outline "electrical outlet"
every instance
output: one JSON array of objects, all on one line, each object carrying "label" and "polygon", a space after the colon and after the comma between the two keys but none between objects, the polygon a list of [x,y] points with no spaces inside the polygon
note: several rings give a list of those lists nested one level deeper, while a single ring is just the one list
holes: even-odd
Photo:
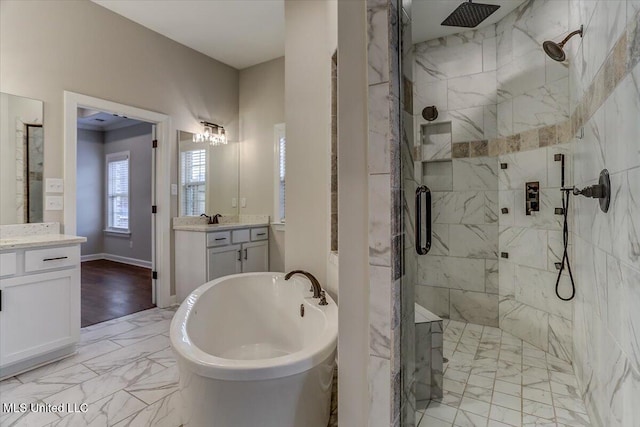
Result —
[{"label": "electrical outlet", "polygon": [[63,193],[64,189],[63,183],[63,179],[51,178],[46,178],[45,183],[45,192],[48,193]]},{"label": "electrical outlet", "polygon": [[52,211],[58,211],[63,209],[63,197],[61,196],[46,196],[45,201],[45,210]]},{"label": "electrical outlet", "polygon": [[246,208],[246,198],[242,197],[244,198],[241,198],[241,206],[242,208]]},{"label": "electrical outlet", "polygon": [[171,195],[173,196],[177,196],[178,194],[178,188],[177,184],[171,184]]},{"label": "electrical outlet", "polygon": [[232,198],[232,200],[231,204],[232,208],[236,208],[237,206],[237,198]]},{"label": "electrical outlet", "polygon": [[133,248],[133,242],[131,239],[129,242],[129,247],[132,248]]}]

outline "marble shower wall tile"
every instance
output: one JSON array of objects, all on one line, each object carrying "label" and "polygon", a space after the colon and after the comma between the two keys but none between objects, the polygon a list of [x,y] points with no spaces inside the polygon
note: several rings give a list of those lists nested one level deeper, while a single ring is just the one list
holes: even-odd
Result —
[{"label": "marble shower wall tile", "polygon": [[370,266],[369,270],[370,280],[370,298],[369,340],[370,354],[390,359],[391,353],[390,339],[391,335],[391,320],[389,308],[389,303],[391,299],[391,288],[388,283],[391,277],[391,267],[386,267]]},{"label": "marble shower wall tile", "polygon": [[451,289],[450,294],[450,319],[483,325],[498,327],[498,295],[494,295],[483,293]]},{"label": "marble shower wall tile", "polygon": [[416,298],[416,302],[438,316],[447,318],[449,317],[450,295],[449,296],[450,289],[438,287],[422,285],[418,283],[415,288]]},{"label": "marble shower wall tile", "polygon": [[547,352],[548,348],[548,330],[549,314],[511,299],[502,299],[499,304],[500,328],[504,331],[508,332],[525,341]]},{"label": "marble shower wall tile", "polygon": [[450,255],[459,257],[489,259],[496,259],[498,255],[498,225],[451,225],[449,230],[450,246]]},{"label": "marble shower wall tile", "polygon": [[416,57],[415,80],[418,85],[423,83],[449,79],[461,76],[479,73],[483,71],[483,60],[482,43],[472,42],[464,42],[453,45],[448,44],[431,47],[428,42],[416,45]]},{"label": "marble shower wall tile", "polygon": [[432,193],[432,222],[444,224],[485,224],[485,192],[476,192],[464,191],[462,192],[436,192]]},{"label": "marble shower wall tile", "polygon": [[500,252],[507,252],[510,261],[520,265],[528,266],[542,270],[546,270],[547,266],[547,231],[517,227],[500,227],[499,236],[499,248]]},{"label": "marble shower wall tile", "polygon": [[518,133],[537,128],[562,122],[569,119],[568,76],[561,79],[524,93],[513,98],[513,132]]},{"label": "marble shower wall tile", "polygon": [[546,149],[532,150],[534,151],[509,154],[503,155],[499,157],[499,163],[508,165],[506,169],[498,169],[499,187],[500,190],[513,190],[524,191],[525,182],[535,181],[539,182],[541,188],[547,188],[547,156]]},{"label": "marble shower wall tile", "polygon": [[477,74],[468,75],[448,80],[448,108],[452,110],[458,110],[466,108],[489,105],[495,105],[497,100],[496,95],[496,75],[495,71],[490,71]]},{"label": "marble shower wall tile", "polygon": [[462,142],[474,140],[480,140],[485,139],[484,128],[484,111],[483,107],[474,107],[464,109],[447,111],[452,124],[452,142]]},{"label": "marble shower wall tile", "polygon": [[369,427],[386,427],[390,425],[391,417],[391,395],[392,389],[390,373],[391,369],[389,359],[373,356],[369,356],[368,366],[369,384]]},{"label": "marble shower wall tile", "polygon": [[556,273],[536,269],[523,266],[516,266],[515,273],[515,299],[520,302],[546,312],[552,315],[555,315],[571,321],[573,315],[571,302],[565,302],[558,299],[555,294],[555,282],[557,277]]},{"label": "marble shower wall tile", "polygon": [[369,175],[369,182],[370,193],[369,206],[369,256],[371,265],[387,266],[391,266],[391,238],[390,220],[391,186],[390,175],[386,174],[379,175]]},{"label": "marble shower wall tile", "polygon": [[390,120],[389,98],[388,97],[389,89],[387,84],[378,84],[369,87],[369,97],[376,101],[369,109],[369,124],[368,143],[369,147],[368,154],[369,155],[368,164],[369,173],[380,174],[385,173],[389,173],[391,168],[389,142],[390,130],[389,126]]},{"label": "marble shower wall tile", "polygon": [[640,393],[640,377],[638,369],[638,317],[630,307],[637,304],[640,264],[638,264],[637,202],[640,192],[638,187],[640,155],[634,144],[628,142],[629,137],[637,139],[640,132],[638,125],[640,68],[628,69],[629,74],[621,80],[612,92],[593,93],[587,91],[605,65],[606,58],[615,56],[614,47],[626,28],[627,51],[627,62],[633,64],[637,43],[638,1],[634,0],[593,1],[571,0],[578,10],[578,19],[587,26],[581,48],[584,59],[570,72],[579,79],[572,105],[582,101],[586,103],[588,112],[594,115],[585,118],[583,139],[575,142],[574,181],[579,187],[595,183],[597,172],[606,167],[611,173],[613,196],[609,212],[605,214],[590,200],[575,200],[574,272],[578,286],[573,333],[574,366],[578,379],[578,393],[584,396],[589,415],[594,423],[601,425],[633,425],[638,416],[637,397]]},{"label": "marble shower wall tile", "polygon": [[604,106],[605,113],[604,140],[604,149],[605,163],[611,174],[640,166],[640,150],[637,144],[630,143],[638,138],[640,134],[640,123],[637,119],[640,115],[640,81],[632,75],[628,75],[614,92],[607,100]]},{"label": "marble shower wall tile", "polygon": [[452,160],[453,170],[453,190],[457,191],[482,190],[486,191],[498,189],[498,164],[497,159],[488,157],[482,157],[478,158],[456,159]]},{"label": "marble shower wall tile", "polygon": [[372,85],[383,82],[388,82],[390,77],[389,72],[389,49],[389,33],[388,29],[389,17],[389,7],[387,2],[367,2],[368,30],[368,67],[369,85]]},{"label": "marble shower wall tile", "polygon": [[419,283],[424,285],[481,292],[485,292],[485,261],[481,259],[474,259],[434,256],[424,257],[424,262],[420,262],[419,267]]}]

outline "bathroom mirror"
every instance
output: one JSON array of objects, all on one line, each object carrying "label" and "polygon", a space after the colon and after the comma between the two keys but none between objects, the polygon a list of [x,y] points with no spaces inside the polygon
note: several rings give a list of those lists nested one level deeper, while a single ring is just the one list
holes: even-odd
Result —
[{"label": "bathroom mirror", "polygon": [[44,154],[43,101],[31,99],[0,92],[0,225],[43,222],[43,180]]},{"label": "bathroom mirror", "polygon": [[231,142],[226,144],[213,146],[203,142],[194,142],[192,133],[178,130],[178,188],[179,216],[198,216],[203,213],[210,215],[218,214],[227,215],[238,215],[238,193],[239,147],[237,143]]}]

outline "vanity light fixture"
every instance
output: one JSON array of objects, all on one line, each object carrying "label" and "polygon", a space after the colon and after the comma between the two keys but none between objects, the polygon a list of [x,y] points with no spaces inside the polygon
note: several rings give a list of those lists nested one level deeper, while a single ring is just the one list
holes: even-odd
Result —
[{"label": "vanity light fixture", "polygon": [[205,121],[199,121],[203,126],[203,133],[198,133],[193,135],[193,141],[197,143],[208,143],[212,146],[222,145],[226,145],[228,142],[225,131],[223,127],[219,125]]}]

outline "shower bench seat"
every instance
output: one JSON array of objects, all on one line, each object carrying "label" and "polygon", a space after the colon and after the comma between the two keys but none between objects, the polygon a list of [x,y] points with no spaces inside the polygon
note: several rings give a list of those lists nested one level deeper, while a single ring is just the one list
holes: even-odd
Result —
[{"label": "shower bench seat", "polygon": [[417,408],[424,408],[431,399],[443,398],[443,323],[441,318],[416,303],[415,308],[416,369],[415,374],[415,391]]}]

